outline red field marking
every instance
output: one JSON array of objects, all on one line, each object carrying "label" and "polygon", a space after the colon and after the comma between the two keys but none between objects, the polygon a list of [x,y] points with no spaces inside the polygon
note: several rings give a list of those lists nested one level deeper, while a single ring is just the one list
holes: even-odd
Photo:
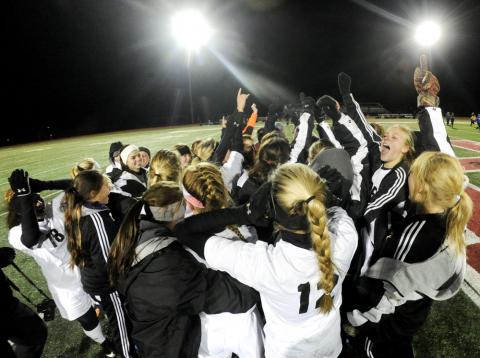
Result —
[{"label": "red field marking", "polygon": [[479,236],[480,238],[480,191],[470,187],[469,186],[466,190],[466,191],[470,196],[473,202],[473,214],[471,219],[469,223],[468,224],[468,228],[475,233],[475,235]]},{"label": "red field marking", "polygon": [[467,246],[466,252],[467,254],[467,263],[472,267],[478,272],[480,272],[480,243],[476,243],[478,244],[474,244]]},{"label": "red field marking", "polygon": [[467,140],[452,140],[451,143],[455,146],[461,147],[462,148],[476,151],[480,151],[480,142],[471,141]]},{"label": "red field marking", "polygon": [[458,158],[465,170],[480,170],[480,157],[475,157],[477,158]]}]

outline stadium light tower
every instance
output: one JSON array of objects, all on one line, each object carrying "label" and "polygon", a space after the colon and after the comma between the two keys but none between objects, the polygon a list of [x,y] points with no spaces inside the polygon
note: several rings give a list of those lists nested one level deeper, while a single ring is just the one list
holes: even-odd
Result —
[{"label": "stadium light tower", "polygon": [[192,124],[194,120],[192,93],[191,70],[191,60],[192,52],[197,51],[202,47],[206,45],[211,37],[213,32],[209,24],[200,12],[192,9],[186,9],[175,14],[172,18],[171,25],[172,33],[179,44],[187,50],[187,66],[189,90],[190,114]]}]

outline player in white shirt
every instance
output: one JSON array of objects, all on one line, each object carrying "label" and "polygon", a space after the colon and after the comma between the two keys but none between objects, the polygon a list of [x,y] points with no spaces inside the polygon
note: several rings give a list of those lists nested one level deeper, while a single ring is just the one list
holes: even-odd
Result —
[{"label": "player in white shirt", "polygon": [[32,257],[40,267],[47,283],[49,290],[62,317],[70,321],[77,320],[81,325],[86,335],[96,342],[102,344],[108,356],[114,356],[109,343],[103,334],[101,326],[93,308],[91,298],[83,289],[78,268],[69,268],[70,257],[65,236],[63,217],[58,210],[52,210],[52,204],[46,206],[41,196],[30,191],[28,174],[22,170],[15,170],[9,178],[12,192],[9,196],[9,214],[8,218],[9,230],[8,238],[10,245]]},{"label": "player in white shirt", "polygon": [[[353,222],[343,209],[336,207],[326,209],[326,185],[314,171],[302,164],[284,164],[277,171],[271,184],[267,183],[255,194],[254,199],[258,201],[255,205],[250,204],[245,211],[247,217],[263,217],[270,202],[272,207],[271,213],[279,229],[279,238],[274,246],[262,241],[251,243],[229,240],[216,236],[202,240],[197,236],[179,236],[179,240],[193,249],[213,268],[225,271],[243,283],[256,289],[260,294],[266,321],[265,330],[265,357],[337,357],[342,349],[340,333],[340,306],[342,302],[342,283],[349,266],[357,245],[357,235]],[[192,226],[195,216],[184,221],[183,226]],[[244,217],[235,217],[233,221],[244,222]]]},{"label": "player in white shirt", "polygon": [[[200,315],[202,332],[199,353],[199,358],[230,358],[233,352],[240,357],[263,358],[263,334],[258,310],[254,302],[248,309],[240,313],[223,312],[218,314],[207,314],[203,312]],[[227,207],[232,203],[221,170],[216,165],[206,162],[202,162],[186,168],[183,174],[182,184],[184,197],[187,203],[188,211],[194,215]],[[235,225],[229,225],[226,229],[216,233],[205,233],[206,236],[219,237],[230,240],[256,241],[256,233],[253,227],[251,231],[245,226],[239,227]],[[210,267],[207,263],[192,252],[197,260]]]}]

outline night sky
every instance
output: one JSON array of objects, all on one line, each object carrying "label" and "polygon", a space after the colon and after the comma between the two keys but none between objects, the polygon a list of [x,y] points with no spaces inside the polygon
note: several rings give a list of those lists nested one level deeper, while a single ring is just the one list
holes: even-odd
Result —
[{"label": "night sky", "polygon": [[[412,82],[413,71],[422,50],[413,40],[414,27],[424,18],[433,18],[443,26],[443,33],[439,44],[432,48],[432,67],[441,84],[441,108],[459,115],[480,111],[480,1],[308,1],[254,0],[221,1],[212,0],[190,2],[203,12],[215,30],[215,34],[209,46],[193,56],[190,68],[196,121],[217,120],[221,114],[234,110],[236,92],[239,86],[251,93],[251,97],[259,106],[261,115],[265,114],[268,104],[279,96],[285,104],[295,101],[300,91],[317,98],[324,93],[339,98],[336,80],[338,72],[343,71],[352,76],[352,92],[360,102],[379,102],[392,112],[413,112],[416,106],[416,95]],[[170,29],[171,14],[189,3],[180,1],[60,0],[25,1],[11,0],[4,5],[4,70],[6,81],[3,110],[4,125],[0,145],[47,138],[51,133],[54,138],[95,132],[190,123],[186,53],[174,42]]]}]

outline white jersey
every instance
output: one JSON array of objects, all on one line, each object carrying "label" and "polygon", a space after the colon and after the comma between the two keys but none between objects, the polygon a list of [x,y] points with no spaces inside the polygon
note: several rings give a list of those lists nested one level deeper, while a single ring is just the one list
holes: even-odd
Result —
[{"label": "white jersey", "polygon": [[336,207],[328,210],[329,215],[328,228],[331,235],[331,244],[332,260],[335,267],[336,284],[332,292],[334,307],[328,314],[322,314],[317,307],[320,297],[325,293],[317,287],[321,277],[315,252],[295,246],[280,239],[275,245],[270,245],[260,240],[254,244],[214,237],[207,240],[204,251],[206,260],[211,267],[228,273],[243,283],[259,290],[266,319],[265,332],[265,357],[275,358],[288,357],[335,357],[340,354],[342,347],[340,332],[340,306],[342,302],[341,286],[357,246],[357,234],[352,220],[343,209]]},{"label": "white jersey", "polygon": [[[30,249],[21,242],[22,230],[20,225],[14,227],[10,229],[8,237],[10,245],[16,249],[21,251],[34,258],[37,263],[40,267],[45,278],[49,289],[62,317],[68,320],[74,320],[85,314],[92,305],[92,301],[89,295],[84,292],[80,279],[80,273],[76,265],[73,269],[69,267],[70,253],[68,252],[62,217],[49,217],[38,223],[42,235],[38,243]],[[59,210],[54,208],[55,202],[58,204],[63,196],[63,192],[52,201],[52,211]]]},{"label": "white jersey", "polygon": [[[233,352],[240,357],[262,358],[264,355],[263,343],[264,339],[261,324],[257,307],[254,305],[248,312],[235,314],[227,312],[216,314],[210,314],[200,313],[201,325],[201,341],[198,356],[200,358],[231,358]],[[239,240],[231,230],[227,229],[213,236],[224,239]],[[256,232],[251,236],[253,228],[248,228],[242,225],[239,229],[247,240],[256,240]],[[201,262],[205,262],[195,254],[193,255]]]}]

